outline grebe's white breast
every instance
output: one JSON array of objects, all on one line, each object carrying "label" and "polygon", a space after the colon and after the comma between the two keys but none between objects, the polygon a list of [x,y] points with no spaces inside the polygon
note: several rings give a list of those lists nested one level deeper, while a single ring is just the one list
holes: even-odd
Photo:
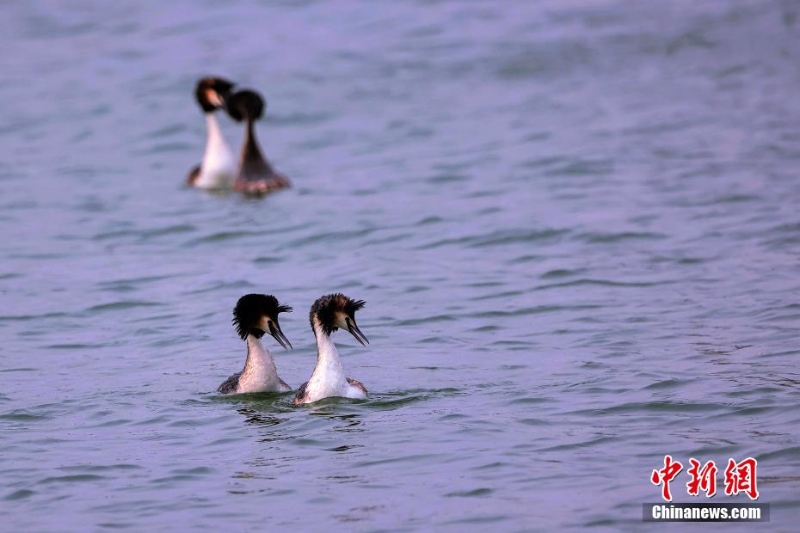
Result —
[{"label": "grebe's white breast", "polygon": [[252,335],[248,335],[247,340],[248,351],[245,366],[242,372],[233,375],[220,385],[217,391],[226,394],[236,394],[266,392],[289,392],[292,388],[278,376],[277,370],[272,354],[262,345],[261,340]]},{"label": "grebe's white breast", "polygon": [[207,141],[199,176],[193,185],[197,187],[207,189],[227,189],[232,187],[237,171],[237,165],[233,152],[225,140],[215,113],[205,113],[207,126]]},{"label": "grebe's white breast", "polygon": [[318,361],[310,379],[298,392],[296,403],[311,403],[329,397],[341,397],[353,399],[368,399],[367,391],[361,383],[346,377],[337,349],[329,336],[320,333],[318,340]]},{"label": "grebe's white breast", "polygon": [[291,389],[279,378],[274,360],[270,352],[262,346],[261,340],[250,334],[247,339],[248,349],[248,358],[244,369],[240,376],[237,391],[241,393],[278,391],[276,392],[287,392]]}]

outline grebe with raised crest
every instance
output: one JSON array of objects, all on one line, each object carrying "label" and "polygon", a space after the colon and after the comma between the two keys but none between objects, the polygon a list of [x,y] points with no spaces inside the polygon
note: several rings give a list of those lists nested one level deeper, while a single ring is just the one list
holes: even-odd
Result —
[{"label": "grebe with raised crest", "polygon": [[356,324],[355,313],[365,305],[364,300],[353,300],[340,293],[320,297],[311,307],[309,317],[312,330],[316,338],[317,350],[317,362],[310,379],[299,388],[293,400],[294,405],[310,403],[329,397],[342,397],[356,399],[365,399],[369,396],[362,382],[346,377],[338,352],[331,338],[331,334],[339,328],[347,330],[365,347],[369,342]]},{"label": "grebe with raised crest", "polygon": [[291,344],[281,331],[278,320],[279,312],[291,312],[291,307],[280,304],[274,296],[261,294],[247,294],[239,299],[234,309],[232,322],[235,326],[239,335],[247,344],[247,357],[243,371],[231,376],[218,387],[217,391],[223,394],[234,394],[264,392],[287,392],[292,389],[280,378],[272,355],[262,344],[261,339],[267,331],[284,349],[291,349]]}]

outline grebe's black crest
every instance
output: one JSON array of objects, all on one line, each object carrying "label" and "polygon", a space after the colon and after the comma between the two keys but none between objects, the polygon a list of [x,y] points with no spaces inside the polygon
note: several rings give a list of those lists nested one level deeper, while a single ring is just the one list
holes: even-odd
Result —
[{"label": "grebe's black crest", "polygon": [[226,79],[218,77],[207,77],[198,81],[195,92],[195,96],[198,103],[205,113],[209,113],[224,106],[226,100],[234,86],[232,82]]},{"label": "grebe's black crest", "polygon": [[255,91],[245,89],[229,95],[226,100],[226,108],[229,114],[235,121],[240,122],[244,120],[253,121],[260,119],[262,116],[266,107],[264,99]]},{"label": "grebe's black crest", "polygon": [[250,333],[260,339],[267,331],[285,348],[291,348],[291,344],[281,331],[278,320],[278,314],[282,312],[291,312],[291,307],[279,304],[278,300],[273,295],[255,294],[247,294],[239,299],[234,309],[232,322],[236,327],[238,335],[244,340]]},{"label": "grebe's black crest", "polygon": [[340,293],[322,296],[311,307],[309,317],[313,330],[315,316],[318,320],[325,334],[330,335],[340,327],[344,327],[363,345],[370,343],[366,337],[358,328],[355,321],[355,313],[366,305],[364,300],[354,300]]}]

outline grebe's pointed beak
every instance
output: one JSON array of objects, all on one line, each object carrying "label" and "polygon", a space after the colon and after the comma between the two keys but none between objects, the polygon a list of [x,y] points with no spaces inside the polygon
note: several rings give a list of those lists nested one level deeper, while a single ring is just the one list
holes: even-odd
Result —
[{"label": "grebe's pointed beak", "polygon": [[370,343],[366,337],[360,330],[353,319],[347,316],[346,321],[348,327],[348,331],[364,346]]},{"label": "grebe's pointed beak", "polygon": [[288,350],[293,348],[289,341],[282,332],[278,323],[274,321],[269,321],[269,327],[270,333],[275,339],[283,348]]}]

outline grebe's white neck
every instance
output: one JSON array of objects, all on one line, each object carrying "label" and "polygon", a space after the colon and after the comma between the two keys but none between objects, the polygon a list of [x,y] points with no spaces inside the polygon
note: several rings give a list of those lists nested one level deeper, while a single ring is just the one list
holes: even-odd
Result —
[{"label": "grebe's white neck", "polygon": [[338,352],[330,336],[323,329],[318,318],[314,317],[312,321],[312,328],[316,337],[317,351],[317,362],[311,377],[306,385],[302,397],[296,398],[295,403],[311,403],[327,397],[341,397],[361,399],[367,398],[366,391],[351,384],[346,377]]},{"label": "grebe's white neck", "polygon": [[223,148],[231,151],[223,136],[216,112],[205,113],[207,132],[206,151]]},{"label": "grebe's white neck", "polygon": [[244,368],[239,378],[238,393],[276,391],[284,392],[289,390],[281,380],[278,375],[276,366],[272,355],[263,345],[260,339],[249,333],[247,339],[247,357]]},{"label": "grebe's white neck", "polygon": [[324,332],[319,320],[315,317],[313,321],[313,330],[316,338],[317,350],[317,362],[311,377],[326,375],[324,381],[327,383],[333,382],[340,383],[345,383],[345,378],[344,371],[338,351],[330,336]]},{"label": "grebe's white neck", "polygon": [[231,188],[236,170],[236,165],[234,156],[222,133],[216,113],[210,112],[205,114],[207,129],[207,137],[205,151],[201,167],[201,173],[194,186],[202,188]]}]

